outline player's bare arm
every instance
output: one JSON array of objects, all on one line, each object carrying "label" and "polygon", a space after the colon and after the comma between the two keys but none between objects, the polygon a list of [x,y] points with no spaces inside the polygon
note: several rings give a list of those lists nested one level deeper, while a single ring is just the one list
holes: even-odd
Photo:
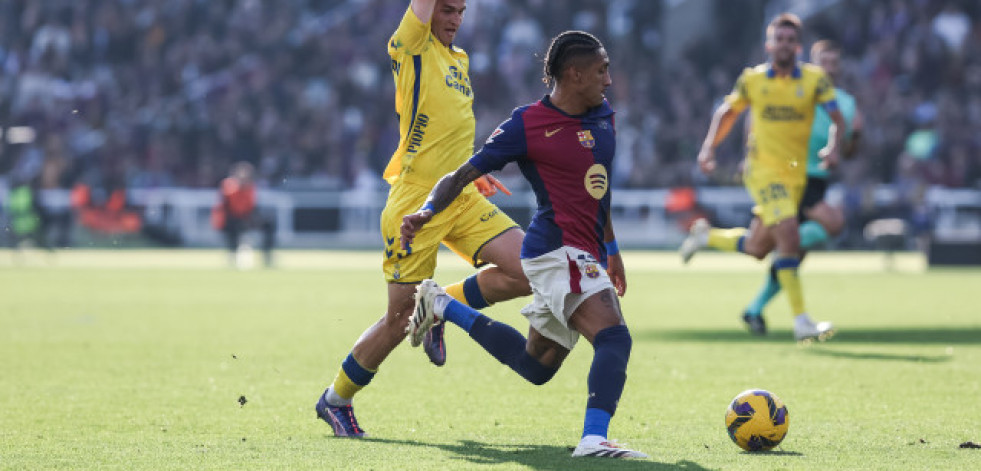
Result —
[{"label": "player's bare arm", "polygon": [[819,151],[819,155],[823,161],[822,165],[826,168],[834,167],[838,163],[840,146],[839,130],[846,130],[846,123],[843,115],[839,109],[832,109],[829,113],[832,123],[829,127],[829,136],[827,146]]},{"label": "player's bare arm", "polygon": [[[612,218],[609,218],[604,229],[604,242],[607,246],[607,272],[617,292],[617,296],[624,296],[627,286],[623,261],[616,244],[615,233],[613,227]],[[615,250],[610,250],[611,245]]]},{"label": "player's bare arm", "polygon": [[710,126],[698,157],[698,163],[702,172],[707,174],[712,172],[715,168],[716,164],[715,159],[715,150],[727,136],[741,113],[736,111],[727,103],[722,103],[716,110],[712,118]]},{"label": "player's bare arm", "polygon": [[411,9],[418,19],[423,23],[429,23],[433,15],[437,1],[438,0],[411,0]]},{"label": "player's bare arm", "polygon": [[402,247],[407,248],[412,242],[416,233],[437,214],[450,205],[466,186],[484,174],[469,163],[464,163],[457,170],[446,175],[436,184],[422,208],[413,214],[404,216],[400,231]]},{"label": "player's bare arm", "polygon": [[854,157],[861,141],[861,138],[864,126],[864,120],[860,111],[856,109],[854,115],[852,122],[852,129],[849,137],[844,143],[842,151],[842,156],[847,159]]}]

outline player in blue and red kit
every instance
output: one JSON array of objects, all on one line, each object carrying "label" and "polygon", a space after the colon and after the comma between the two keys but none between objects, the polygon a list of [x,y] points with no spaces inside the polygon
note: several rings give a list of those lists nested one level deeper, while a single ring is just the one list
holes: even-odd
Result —
[{"label": "player in blue and red kit", "polygon": [[462,328],[491,355],[535,385],[550,381],[581,335],[594,345],[594,359],[587,379],[588,395],[583,435],[572,456],[584,456],[645,458],[643,453],[626,449],[606,439],[609,425],[623,390],[632,340],[621,313],[617,296],[626,293],[625,273],[611,224],[609,177],[615,150],[614,114],[603,94],[611,84],[608,55],[600,42],[587,32],[567,31],[553,39],[545,59],[545,81],[553,90],[538,102],[518,108],[491,135],[481,150],[463,165],[440,180],[421,209],[403,218],[401,233],[403,246],[410,247],[420,229],[450,204],[472,180],[515,161],[537,195],[538,209],[522,242],[521,265],[533,289],[533,301],[521,311],[530,323],[528,339],[510,326],[495,321],[447,295],[433,280],[424,280],[417,289],[415,310],[409,322],[409,339],[416,347],[434,322],[446,320]]}]

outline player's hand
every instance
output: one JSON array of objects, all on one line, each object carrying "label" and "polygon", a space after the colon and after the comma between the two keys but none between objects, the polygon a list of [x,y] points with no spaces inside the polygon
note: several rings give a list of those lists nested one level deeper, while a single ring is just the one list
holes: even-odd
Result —
[{"label": "player's hand", "polygon": [[498,190],[509,196],[512,195],[511,191],[498,180],[494,177],[490,175],[483,175],[475,180],[473,182],[478,191],[484,196],[488,197],[492,196],[498,192]]},{"label": "player's hand", "polygon": [[404,216],[402,224],[400,228],[400,236],[401,246],[403,250],[407,250],[413,241],[416,234],[427,223],[433,218],[433,212],[429,210],[421,210],[414,213]]},{"label": "player's hand", "polygon": [[839,152],[837,146],[827,146],[820,150],[818,154],[822,161],[819,168],[826,169],[834,168],[838,163],[840,159],[839,156]]},{"label": "player's hand", "polygon": [[607,272],[616,290],[617,295],[621,297],[625,295],[627,285],[625,275],[625,271],[622,258],[620,254],[607,256]]},{"label": "player's hand", "polygon": [[716,162],[714,152],[711,148],[702,148],[698,156],[698,164],[701,171],[705,174],[709,174],[715,170],[716,166]]}]

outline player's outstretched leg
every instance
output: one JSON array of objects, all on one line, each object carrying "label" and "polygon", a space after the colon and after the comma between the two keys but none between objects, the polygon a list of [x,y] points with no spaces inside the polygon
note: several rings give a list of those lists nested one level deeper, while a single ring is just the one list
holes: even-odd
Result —
[{"label": "player's outstretched leg", "polygon": [[[445,287],[446,294],[466,306],[478,311],[485,309],[497,302],[504,301],[531,294],[531,289],[522,269],[519,253],[525,234],[513,221],[498,221],[498,228],[490,231],[497,234],[487,240],[480,240],[480,250],[473,256],[493,265],[458,282]],[[425,335],[422,344],[430,361],[437,366],[443,366],[446,361],[446,346],[444,332],[444,326],[440,323],[436,323]],[[514,225],[502,232],[495,232],[502,226]],[[486,210],[479,214],[486,214],[490,208]],[[469,252],[461,247],[462,252]]]},{"label": "player's outstretched leg", "polygon": [[692,225],[689,230],[689,234],[680,246],[679,253],[684,264],[688,263],[697,251],[707,246],[709,234],[711,227],[710,223],[705,218],[698,218]]},{"label": "player's outstretched leg", "polygon": [[532,384],[539,385],[544,384],[550,380],[558,370],[558,366],[543,365],[526,351],[527,339],[518,331],[506,324],[495,321],[449,296],[433,280],[425,280],[417,287],[416,307],[410,320],[407,332],[411,341],[415,337],[421,338],[433,323],[439,321],[447,321],[461,327],[482,347],[500,362],[510,368]]},{"label": "player's outstretched leg", "polygon": [[[679,254],[686,265],[698,250],[709,247],[722,251],[744,253],[759,258],[766,255],[758,255],[759,248],[746,246],[749,232],[744,228],[721,229],[712,227],[706,219],[700,218],[693,223],[688,236],[683,242],[679,249]],[[750,248],[755,249],[750,252]]]}]

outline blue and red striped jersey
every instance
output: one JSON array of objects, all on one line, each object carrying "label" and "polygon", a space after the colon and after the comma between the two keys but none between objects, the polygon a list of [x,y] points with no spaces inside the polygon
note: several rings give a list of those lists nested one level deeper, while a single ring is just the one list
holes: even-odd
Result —
[{"label": "blue and red striped jersey", "polygon": [[599,261],[605,261],[604,229],[610,214],[610,178],[615,147],[614,112],[607,102],[591,109],[582,115],[572,116],[555,107],[547,95],[538,102],[515,109],[510,117],[493,132],[484,145],[468,162],[483,173],[501,169],[509,162],[516,162],[536,194],[538,208],[527,230],[521,253],[521,258],[533,258],[564,246],[570,246],[589,252]]}]

